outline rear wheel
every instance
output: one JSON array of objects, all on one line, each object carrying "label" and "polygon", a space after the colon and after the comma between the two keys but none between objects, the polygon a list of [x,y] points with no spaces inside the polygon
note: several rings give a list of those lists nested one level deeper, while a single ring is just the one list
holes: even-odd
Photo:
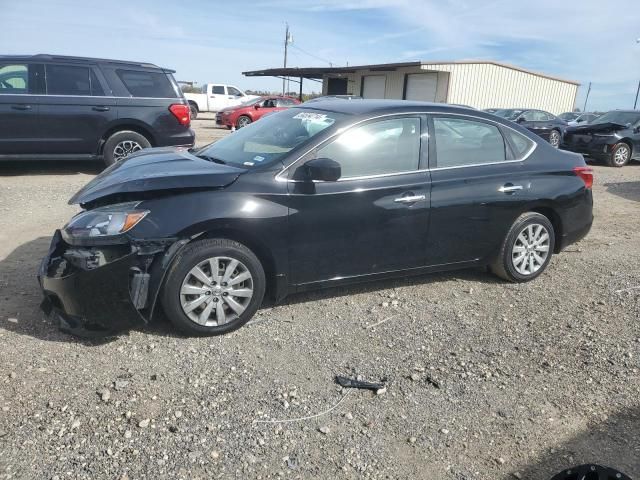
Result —
[{"label": "rear wheel", "polygon": [[555,244],[555,236],[553,227],[548,218],[541,214],[534,212],[527,212],[517,218],[505,238],[499,254],[491,266],[493,273],[506,280],[513,282],[526,282],[532,280],[541,274],[549,264]]},{"label": "rear wheel", "polygon": [[265,275],[262,265],[253,252],[240,243],[225,239],[211,239],[196,242],[188,246],[175,260],[168,273],[162,296],[162,302],[165,312],[173,324],[186,333],[200,336],[225,334],[237,329],[249,321],[258,309],[263,299],[265,290]]},{"label": "rear wheel", "polygon": [[197,105],[191,102],[189,102],[190,111],[191,115],[191,119],[196,119],[198,115],[199,111]]},{"label": "rear wheel", "polygon": [[110,136],[105,143],[103,150],[103,155],[106,165],[111,165],[120,161],[132,154],[145,148],[151,147],[151,144],[147,138],[137,132],[131,131],[119,131]]},{"label": "rear wheel", "polygon": [[559,147],[561,140],[561,136],[560,132],[556,130],[552,130],[550,133],[549,139],[549,143],[555,148],[559,148]]},{"label": "rear wheel", "polygon": [[607,164],[612,167],[621,167],[627,164],[631,158],[631,149],[629,145],[625,143],[619,143],[614,145],[609,156],[607,160]]},{"label": "rear wheel", "polygon": [[245,115],[241,115],[238,119],[236,123],[236,128],[241,128],[246,126],[252,123],[252,119]]}]

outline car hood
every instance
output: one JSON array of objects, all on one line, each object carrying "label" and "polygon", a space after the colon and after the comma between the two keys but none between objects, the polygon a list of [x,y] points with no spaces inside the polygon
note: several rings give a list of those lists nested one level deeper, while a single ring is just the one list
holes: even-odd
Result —
[{"label": "car hood", "polygon": [[618,123],[607,122],[609,123],[593,124],[576,126],[568,128],[568,133],[586,134],[599,133],[612,133],[617,131],[629,129],[626,125],[616,124]]},{"label": "car hood", "polygon": [[141,151],[109,167],[91,181],[79,191],[69,200],[69,204],[84,204],[113,195],[156,191],[213,188],[220,188],[228,186],[248,170],[215,163],[197,157],[185,150],[178,150],[174,148],[154,148]]}]

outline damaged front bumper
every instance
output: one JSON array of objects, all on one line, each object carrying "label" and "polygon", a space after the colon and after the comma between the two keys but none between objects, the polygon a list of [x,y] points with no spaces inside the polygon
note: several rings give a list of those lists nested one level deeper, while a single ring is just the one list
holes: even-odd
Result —
[{"label": "damaged front bumper", "polygon": [[[153,309],[162,277],[162,268],[154,269],[154,262],[166,262],[162,254],[176,239],[138,245],[133,243],[129,244],[94,247],[74,247],[63,241],[60,231],[56,231],[47,254],[40,265],[38,279],[45,298],[42,307],[62,329],[76,335],[87,337],[107,335],[147,323],[153,315]],[[157,270],[156,279],[152,281],[153,270]]]}]

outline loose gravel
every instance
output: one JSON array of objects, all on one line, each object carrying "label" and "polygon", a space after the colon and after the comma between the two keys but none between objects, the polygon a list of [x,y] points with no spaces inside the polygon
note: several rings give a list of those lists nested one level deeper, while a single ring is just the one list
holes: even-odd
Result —
[{"label": "loose gravel", "polygon": [[[473,270],[380,282],[293,296],[281,305],[263,308],[249,325],[225,337],[184,338],[165,321],[103,341],[87,342],[59,332],[38,308],[41,297],[35,278],[37,264],[47,249],[50,235],[77,210],[65,201],[100,170],[91,164],[0,165],[0,278],[0,479],[106,479],[313,478],[546,479],[565,467],[593,461],[618,468],[633,478],[640,478],[640,164],[618,169],[596,166],[594,229],[587,238],[553,259],[547,272],[531,284],[508,284],[483,271]],[[336,374],[387,384],[381,391],[344,390],[333,382]],[[227,133],[205,118],[195,121],[201,143]]]}]

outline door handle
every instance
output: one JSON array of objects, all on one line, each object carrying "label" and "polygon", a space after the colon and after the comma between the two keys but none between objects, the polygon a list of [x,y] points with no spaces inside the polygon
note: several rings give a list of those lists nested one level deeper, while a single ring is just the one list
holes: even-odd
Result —
[{"label": "door handle", "polygon": [[91,108],[95,111],[105,112],[110,110],[110,107],[106,106],[95,106]]},{"label": "door handle", "polygon": [[12,105],[11,109],[25,111],[33,109],[31,105],[19,104],[21,105]]},{"label": "door handle", "polygon": [[502,186],[497,190],[503,193],[512,193],[523,189],[523,187],[524,186],[520,185],[507,184]]},{"label": "door handle", "polygon": [[400,197],[395,199],[394,198],[394,202],[399,203],[414,203],[426,199],[426,195],[411,195],[409,196]]}]

